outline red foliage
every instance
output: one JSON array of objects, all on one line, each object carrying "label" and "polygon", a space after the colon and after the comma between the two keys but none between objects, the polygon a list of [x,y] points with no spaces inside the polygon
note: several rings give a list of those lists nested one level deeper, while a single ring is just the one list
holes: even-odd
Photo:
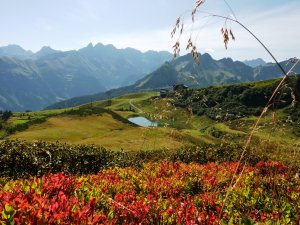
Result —
[{"label": "red foliage", "polygon": [[[0,192],[0,214],[2,211],[2,218],[0,222],[8,223],[11,218],[18,224],[218,224],[222,219],[226,224],[230,220],[240,224],[246,219],[255,222],[277,221],[283,223],[297,217],[297,206],[299,209],[299,180],[294,179],[289,173],[288,167],[278,162],[269,161],[267,162],[260,162],[254,167],[246,167],[240,181],[226,203],[222,214],[223,201],[232,176],[238,164],[230,162],[220,164],[216,163],[209,163],[205,165],[163,162],[159,163],[147,163],[141,171],[131,168],[113,168],[101,171],[96,175],[90,175],[78,177],[62,173],[50,174],[39,179],[33,178],[8,182]],[[285,201],[281,204],[275,204],[278,199],[274,199],[277,195]],[[280,182],[280,189],[274,188]]]}]

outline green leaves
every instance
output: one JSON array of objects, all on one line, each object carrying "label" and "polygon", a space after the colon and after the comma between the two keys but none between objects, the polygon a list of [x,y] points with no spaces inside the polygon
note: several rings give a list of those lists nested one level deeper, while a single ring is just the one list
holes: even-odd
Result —
[{"label": "green leaves", "polygon": [[243,224],[246,225],[254,225],[255,224],[254,221],[248,218],[246,218],[243,220]]},{"label": "green leaves", "polygon": [[9,204],[5,204],[4,210],[2,212],[2,219],[1,224],[10,225],[14,225],[15,223],[14,219],[13,221],[14,216],[16,213],[16,212]]}]

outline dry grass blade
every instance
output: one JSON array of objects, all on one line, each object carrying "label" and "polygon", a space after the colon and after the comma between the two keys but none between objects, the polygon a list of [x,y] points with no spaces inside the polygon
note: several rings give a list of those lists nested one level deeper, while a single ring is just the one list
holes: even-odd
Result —
[{"label": "dry grass blade", "polygon": [[180,35],[182,35],[184,27],[184,26],[183,22],[180,30]]},{"label": "dry grass blade", "polygon": [[176,55],[179,55],[180,49],[180,43],[178,40],[173,47],[173,57],[174,59],[178,56]]},{"label": "dry grass blade", "polygon": [[136,213],[124,205],[116,201],[109,197],[108,196],[108,200],[109,200],[122,208],[125,209],[130,212],[134,214]]},{"label": "dry grass blade", "polygon": [[200,62],[200,61],[198,53],[195,45],[192,45],[192,48],[191,53],[194,60],[199,66]]},{"label": "dry grass blade", "polygon": [[196,0],[196,8],[197,8],[206,1],[202,0]]},{"label": "dry grass blade", "polygon": [[295,108],[296,100],[296,96],[292,88],[290,88],[291,92],[292,104],[291,102],[293,108],[294,106]]},{"label": "dry grass blade", "polygon": [[203,1],[205,0],[196,0],[196,5],[194,9],[193,9],[191,14],[192,16],[192,21],[194,24],[195,19],[195,15],[198,7],[205,2]]},{"label": "dry grass blade", "polygon": [[228,30],[227,28],[223,28],[222,26],[221,30],[221,34],[222,32],[223,39],[225,46],[226,50],[228,47],[228,43],[230,39],[229,36],[230,35],[232,40],[235,40],[235,35],[234,37],[233,33],[231,29]]},{"label": "dry grass blade", "polygon": [[179,28],[179,26],[181,19],[179,16],[176,21],[176,27]]},{"label": "dry grass blade", "polygon": [[230,32],[229,32],[231,36],[232,40],[235,40],[235,36],[233,34],[232,30],[230,28]]},{"label": "dry grass blade", "polygon": [[173,38],[176,32],[176,27],[172,30],[171,34],[171,38]]},{"label": "dry grass blade", "polygon": [[221,30],[223,38],[224,43],[225,45],[226,50],[227,48],[227,47],[229,40],[228,32],[227,28],[223,29],[223,27]]},{"label": "dry grass blade", "polygon": [[[216,14],[208,14],[212,17],[220,18],[225,20],[225,24],[221,31],[226,50],[230,39],[234,40],[236,39],[231,29],[228,30],[226,24],[227,21],[233,22],[238,24],[257,40],[261,45],[268,53],[274,60],[279,68],[283,72],[284,76],[278,85],[269,99],[265,107],[262,111],[260,115],[251,129],[247,138],[238,162],[226,193],[223,203],[222,208],[219,214],[219,219],[221,219],[224,208],[227,200],[231,192],[235,187],[238,183],[244,171],[245,163],[242,169],[238,174],[239,169],[242,165],[242,160],[248,161],[244,158],[245,154],[250,144],[255,131],[256,131],[260,122],[262,118],[267,112],[269,108],[275,101],[276,96],[282,87],[286,79],[292,72],[293,68],[299,63],[299,59],[295,59],[290,63],[294,64],[291,69],[287,73],[285,70],[270,51],[258,37],[250,30],[243,24],[238,20],[236,18],[233,11],[230,6],[226,0],[224,0],[230,10],[233,14],[234,18],[230,18],[229,16],[225,16]],[[194,59],[198,63],[200,63],[199,57],[195,46],[190,38],[187,44],[186,49],[191,49],[191,53]],[[196,0],[196,5],[192,12],[192,22],[194,23],[196,11],[199,6],[204,3],[204,0]],[[296,98],[295,94],[292,92],[290,93],[294,103]]]},{"label": "dry grass blade", "polygon": [[195,18],[196,8],[194,8],[191,15],[192,15],[192,21],[194,24]]},{"label": "dry grass blade", "polygon": [[192,43],[191,36],[188,41],[188,43],[186,47],[186,51],[187,50],[194,45]]},{"label": "dry grass blade", "polygon": [[181,19],[179,16],[176,20],[175,26],[174,27],[171,33],[171,38],[173,38],[176,33],[178,27],[179,30],[179,28]]},{"label": "dry grass blade", "polygon": [[235,182],[234,181],[237,175],[238,168],[240,167],[242,159],[243,159],[246,152],[250,144],[255,131],[257,130],[258,125],[260,122],[263,116],[267,111],[278,91],[282,86],[289,75],[290,74],[291,74],[296,65],[299,63],[300,59],[298,59],[294,64],[290,70],[286,73],[272,94],[268,101],[268,102],[253,126],[245,144],[241,155],[236,168],[233,176],[228,189],[227,190],[226,195],[224,199],[222,208],[219,215],[219,218],[221,218],[221,215],[223,211],[225,204],[231,192],[235,186],[236,186],[242,175],[242,171],[239,175]]}]

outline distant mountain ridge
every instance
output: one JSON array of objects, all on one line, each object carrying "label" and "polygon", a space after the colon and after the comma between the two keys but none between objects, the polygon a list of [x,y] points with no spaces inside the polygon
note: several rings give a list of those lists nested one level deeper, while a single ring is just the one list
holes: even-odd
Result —
[{"label": "distant mountain ridge", "polygon": [[[170,62],[171,54],[167,52],[148,51],[143,53],[133,48],[118,49],[111,45],[104,45],[100,43],[95,45],[91,43],[82,49],[69,51],[58,51],[46,46],[36,53],[27,51],[16,45],[11,45],[4,47],[0,47],[0,110],[7,110],[20,111],[41,109],[51,105],[51,107],[69,106],[85,103],[91,99],[101,99],[130,92],[158,90],[181,82],[191,87],[203,87],[214,85],[227,84],[270,79],[281,76],[281,72],[276,65],[269,63],[254,68],[239,61],[234,61],[230,58],[215,60],[207,53],[200,55],[201,66],[195,64],[190,54],[180,57]],[[294,71],[299,73],[299,65]],[[284,66],[288,62],[281,62]],[[62,100],[62,103],[54,104]]]},{"label": "distant mountain ridge", "polygon": [[63,51],[61,51],[52,49],[50,46],[45,46],[43,47],[37,52],[31,55],[29,58],[34,59],[39,59],[46,56],[53,54],[59,53]]},{"label": "distant mountain ridge", "polygon": [[[190,87],[200,88],[215,85],[231,84],[245,82],[257,81],[271,79],[283,76],[282,73],[276,64],[270,63],[266,64],[266,65],[253,68],[239,61],[234,61],[230,58],[225,58],[218,60],[214,60],[208,53],[201,55],[199,53],[201,64],[197,65],[193,60],[192,56],[189,54],[179,57],[175,60],[164,63],[161,67],[149,74],[132,85],[111,90],[91,95],[78,97],[56,103],[47,107],[49,109],[71,107],[90,102],[91,101],[101,100],[113,97],[127,93],[147,91],[158,91],[162,88],[171,87],[176,84],[181,83],[185,84]],[[297,73],[300,73],[300,64],[293,70]],[[285,66],[288,62],[285,61],[280,63]]]},{"label": "distant mountain ridge", "polygon": [[68,51],[60,51],[54,50],[49,47],[44,47],[36,53],[27,51],[16,45],[11,45],[4,47],[0,47],[0,110],[11,110],[15,111],[34,110],[41,109],[60,100],[104,91],[116,87],[132,84],[160,66],[166,61],[171,60],[171,53],[162,51],[162,52],[149,51],[144,53],[131,48],[122,49],[118,49],[111,45],[104,45],[100,43],[94,46],[90,44],[86,47],[78,50]]},{"label": "distant mountain ridge", "polygon": [[[180,83],[193,87],[199,88],[214,85],[232,84],[236,83],[267,80],[283,76],[282,72],[275,63],[267,63],[264,65],[253,68],[240,61],[234,61],[230,58],[225,58],[218,60],[214,60],[208,53],[202,54],[204,55],[199,54],[201,65],[197,65],[193,60],[192,56],[189,54],[180,57],[173,61],[167,62],[158,69],[137,82],[134,86],[141,89],[149,89],[153,88],[155,89]],[[281,62],[282,67],[288,69],[289,60]],[[294,69],[294,73],[300,73],[300,63]]]},{"label": "distant mountain ridge", "polygon": [[21,46],[15,45],[7,45],[9,46],[0,47],[0,56],[12,57],[20,59],[25,59],[31,57],[34,53],[31,51],[27,51],[20,47]]},{"label": "distant mountain ridge", "polygon": [[258,59],[248,60],[243,61],[243,63],[249,66],[254,68],[259,66],[263,66],[267,63],[262,59],[260,58],[256,58]]}]

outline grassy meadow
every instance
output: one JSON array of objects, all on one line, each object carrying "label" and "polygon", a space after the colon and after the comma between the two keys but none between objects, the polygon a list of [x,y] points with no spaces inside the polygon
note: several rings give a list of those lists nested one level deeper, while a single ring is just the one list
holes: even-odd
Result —
[{"label": "grassy meadow", "polygon": [[[146,113],[147,107],[143,107],[149,98],[157,96],[157,93],[139,93],[125,95],[111,100],[111,102],[105,101],[96,102],[72,109],[34,112],[24,116],[20,114],[15,114],[9,122],[13,125],[17,125],[22,121],[27,123],[26,117],[30,116],[33,120],[37,118],[44,118],[45,121],[32,125],[27,129],[23,131],[19,131],[7,137],[10,139],[17,139],[31,141],[46,141],[55,142],[57,141],[76,144],[93,144],[114,150],[118,150],[122,149],[128,151],[156,149],[169,149],[173,150],[191,144],[212,143],[212,138],[201,135],[199,131],[186,129],[187,130],[179,131],[172,127],[161,126],[157,127],[140,127],[125,120],[125,119],[139,115],[143,115],[148,116],[154,112]],[[158,121],[154,115],[148,118]],[[102,112],[97,112],[102,108],[107,111]],[[119,119],[111,114],[119,116]],[[22,117],[26,118],[23,121]]]},{"label": "grassy meadow", "polygon": [[[206,115],[197,115],[188,108],[174,106],[174,98],[160,98],[158,93],[152,92],[148,93],[141,93],[127,94],[113,99],[94,102],[74,108],[52,110],[22,113],[14,113],[13,117],[8,121],[9,126],[17,130],[5,138],[33,141],[47,141],[54,142],[58,141],[74,144],[92,144],[114,150],[118,150],[122,149],[126,151],[163,149],[173,150],[190,145],[212,144],[229,143],[233,142],[243,145],[247,136],[258,116],[248,116],[231,120],[221,121],[212,119]],[[300,140],[293,131],[293,124],[288,121],[288,117],[283,108],[276,111],[270,111],[262,120],[257,130],[254,135],[252,146],[257,147],[258,151],[264,151],[272,146],[272,151],[277,151],[276,156],[280,155],[281,158],[289,157],[291,152],[299,150]],[[129,122],[127,119],[136,116],[143,116],[151,120],[159,123],[159,127],[140,127]],[[250,88],[264,88],[272,83],[268,82],[257,82]],[[23,127],[25,124],[25,128],[18,131],[18,127]]]},{"label": "grassy meadow", "polygon": [[[300,197],[299,192],[300,145],[298,120],[299,108],[288,105],[278,109],[270,110],[263,118],[254,135],[241,164],[237,163],[243,151],[243,147],[250,131],[258,117],[254,113],[261,108],[249,108],[249,115],[232,114],[229,120],[227,117],[232,105],[246,114],[248,110],[240,106],[239,98],[232,96],[223,103],[210,108],[201,109],[192,101],[198,101],[200,92],[181,93],[184,98],[169,96],[161,99],[157,93],[141,93],[129,94],[107,100],[99,101],[72,108],[32,112],[16,113],[5,123],[0,133],[3,137],[0,143],[0,211],[2,215],[0,222],[4,224],[25,223],[45,223],[50,220],[52,224],[83,224],[122,224],[252,224],[299,224]],[[142,127],[131,123],[128,118],[142,116],[160,125],[156,127]],[[274,83],[260,82],[251,87],[256,93]],[[217,91],[223,93],[236,87],[218,87]],[[211,99],[220,98],[212,92]],[[224,112],[220,111],[220,107],[228,107]]]}]

